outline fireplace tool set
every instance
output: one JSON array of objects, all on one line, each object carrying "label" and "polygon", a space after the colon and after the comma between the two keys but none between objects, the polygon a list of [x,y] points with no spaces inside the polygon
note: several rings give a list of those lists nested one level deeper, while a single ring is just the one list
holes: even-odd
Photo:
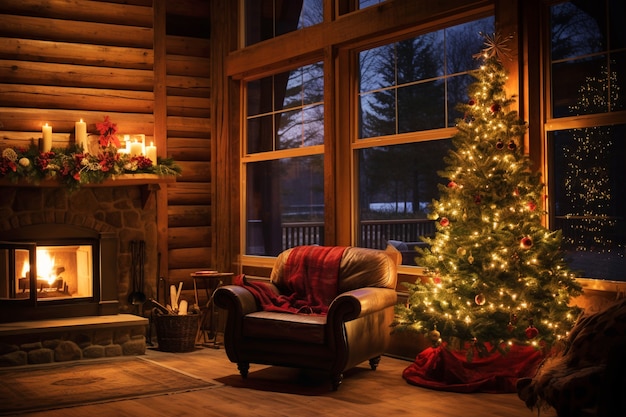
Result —
[{"label": "fireplace tool set", "polygon": [[144,292],[144,276],[145,254],[145,241],[130,241],[131,263],[131,276],[133,287],[128,299],[129,303],[136,306],[139,311],[142,305],[146,302],[146,296]]}]

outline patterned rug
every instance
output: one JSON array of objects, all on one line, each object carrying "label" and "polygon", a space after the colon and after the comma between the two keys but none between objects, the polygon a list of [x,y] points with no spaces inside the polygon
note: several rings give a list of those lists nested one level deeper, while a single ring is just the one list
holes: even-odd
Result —
[{"label": "patterned rug", "polygon": [[8,415],[122,400],[205,389],[218,384],[196,378],[139,357],[128,359],[83,361],[61,364],[0,369],[0,415]]}]

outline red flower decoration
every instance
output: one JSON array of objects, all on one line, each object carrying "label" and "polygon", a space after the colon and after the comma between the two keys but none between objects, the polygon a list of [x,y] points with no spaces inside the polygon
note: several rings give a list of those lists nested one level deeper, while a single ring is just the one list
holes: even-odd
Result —
[{"label": "red flower decoration", "polygon": [[117,149],[121,146],[119,140],[116,135],[118,129],[116,124],[110,121],[109,116],[105,116],[104,121],[95,124],[97,128],[100,133],[99,143],[101,147],[105,148],[110,145],[114,145]]},{"label": "red flower decoration", "polygon": [[530,211],[535,211],[537,206],[533,201],[531,201],[527,203],[527,206]]},{"label": "red flower decoration", "polygon": [[440,225],[444,227],[445,227],[449,226],[450,222],[448,218],[444,217],[440,219]]}]

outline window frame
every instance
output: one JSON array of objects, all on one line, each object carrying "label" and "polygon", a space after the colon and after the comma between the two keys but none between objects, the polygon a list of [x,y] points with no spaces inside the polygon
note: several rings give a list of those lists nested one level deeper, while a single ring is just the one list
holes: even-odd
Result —
[{"label": "window frame", "polygon": [[[596,127],[604,127],[613,125],[624,124],[626,120],[626,110],[601,113],[567,116],[553,117],[552,111],[553,107],[552,96],[552,79],[550,46],[551,42],[550,23],[550,7],[557,4],[568,2],[569,0],[554,0],[550,1],[544,1],[541,9],[542,21],[541,39],[537,49],[543,51],[543,55],[540,57],[542,86],[541,95],[543,106],[541,113],[542,120],[541,125],[541,167],[545,180],[546,196],[545,207],[549,214],[544,218],[547,226],[551,231],[555,227],[556,219],[554,207],[556,202],[551,197],[555,192],[556,185],[550,169],[554,158],[550,137],[553,132]],[[601,282],[606,280],[599,277],[590,278]]]},{"label": "window frame", "polygon": [[[257,161],[286,157],[304,156],[312,153],[324,153],[325,219],[324,223],[325,245],[349,245],[356,241],[358,218],[354,212],[357,208],[355,187],[357,170],[356,155],[359,149],[382,145],[380,137],[360,139],[356,133],[357,111],[353,92],[358,93],[356,74],[358,67],[358,50],[432,32],[439,29],[491,16],[497,21],[493,1],[475,0],[472,4],[451,0],[451,10],[455,10],[455,16],[436,10],[423,10],[411,1],[397,0],[388,0],[377,6],[351,12],[329,21],[330,2],[326,0],[324,4],[325,20],[319,27],[310,27],[231,52],[227,63],[226,73],[238,84],[239,108],[233,115],[238,119],[239,155],[239,190],[237,190],[239,203],[239,243],[236,258],[240,268],[272,267],[275,257],[245,255],[246,164]],[[322,57],[325,75],[324,97],[325,143],[304,149],[292,149],[251,154],[245,154],[246,136],[245,82],[318,61]],[[402,17],[391,19],[382,19],[379,27],[375,28],[367,38],[357,34],[350,40],[333,37],[327,33],[331,23],[342,33],[346,24],[336,20],[365,20],[381,13]],[[266,57],[269,51],[284,49],[278,47],[280,41],[289,38],[300,41],[305,37],[304,32],[326,33],[324,38],[316,38],[322,43],[312,49],[305,46],[300,55],[289,57],[279,52],[270,63]],[[450,138],[457,130],[453,127],[446,127],[431,130],[407,133],[381,138],[385,144],[391,145]],[[423,272],[421,267],[407,266],[399,269],[410,275],[418,275]],[[244,63],[255,63],[253,67],[246,67]],[[408,27],[403,21],[413,21]],[[389,25],[394,26],[393,30],[385,29]]]}]

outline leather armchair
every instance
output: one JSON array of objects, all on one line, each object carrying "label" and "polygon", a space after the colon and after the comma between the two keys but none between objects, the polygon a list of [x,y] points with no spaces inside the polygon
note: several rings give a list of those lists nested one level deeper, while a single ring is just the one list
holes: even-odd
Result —
[{"label": "leather armchair", "polygon": [[[387,251],[354,247],[348,247],[341,256],[338,278],[338,296],[331,302],[326,315],[296,314],[262,310],[253,294],[243,286],[235,285],[222,286],[215,291],[214,303],[228,312],[224,334],[225,350],[230,361],[237,364],[240,374],[246,379],[251,363],[320,370],[330,374],[333,391],[342,383],[344,372],[367,360],[374,371],[388,346],[397,296],[396,291],[398,252],[390,247]],[[270,276],[269,285],[276,294],[280,294],[285,282],[284,264],[292,249],[288,249],[278,256]]]}]

